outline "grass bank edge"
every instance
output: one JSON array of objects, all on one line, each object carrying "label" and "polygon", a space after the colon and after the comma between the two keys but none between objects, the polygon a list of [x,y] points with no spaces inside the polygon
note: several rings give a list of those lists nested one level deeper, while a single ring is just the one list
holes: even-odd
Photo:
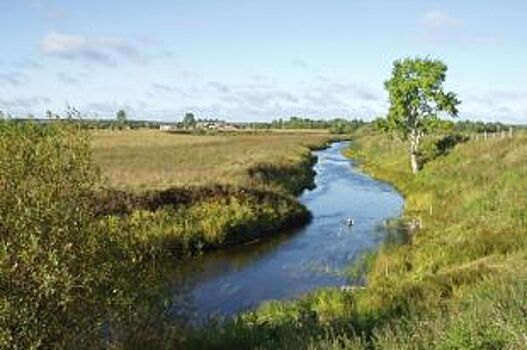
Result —
[{"label": "grass bank edge", "polygon": [[128,226],[128,229],[143,238],[145,250],[148,256],[170,255],[175,256],[183,256],[194,255],[204,251],[243,244],[293,230],[304,225],[310,221],[311,215],[307,208],[297,200],[296,196],[306,189],[313,189],[315,173],[313,167],[317,160],[312,151],[323,149],[333,142],[344,140],[343,136],[329,136],[321,142],[313,142],[302,145],[297,154],[289,163],[276,165],[270,160],[247,169],[251,182],[246,185],[213,184],[198,186],[182,186],[159,190],[144,191],[140,193],[120,190],[108,190],[100,192],[94,200],[101,215],[113,215],[118,224]]}]

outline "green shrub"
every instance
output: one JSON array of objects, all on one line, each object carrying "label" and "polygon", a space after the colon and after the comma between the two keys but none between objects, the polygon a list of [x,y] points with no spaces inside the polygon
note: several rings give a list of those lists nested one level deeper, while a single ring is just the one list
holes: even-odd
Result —
[{"label": "green shrub", "polygon": [[45,125],[33,123],[20,123],[0,120],[0,347],[24,349],[42,347],[90,347],[103,342],[103,325],[112,319],[112,310],[117,310],[129,301],[121,299],[123,282],[134,256],[127,251],[134,241],[119,234],[119,228],[100,220],[96,220],[89,200],[94,187],[98,185],[98,176],[91,163],[89,145],[86,135],[77,126],[55,121]]}]

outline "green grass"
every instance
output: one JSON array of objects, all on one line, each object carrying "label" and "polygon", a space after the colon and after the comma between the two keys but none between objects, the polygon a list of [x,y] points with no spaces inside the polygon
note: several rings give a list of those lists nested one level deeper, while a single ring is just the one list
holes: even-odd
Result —
[{"label": "green grass", "polygon": [[250,188],[241,188],[224,185],[176,188],[162,191],[151,191],[140,194],[112,191],[96,197],[95,205],[100,214],[112,214],[116,224],[124,227],[144,243],[145,254],[151,256],[168,255],[178,257],[192,255],[208,250],[239,244],[258,239],[302,225],[310,219],[310,215],[306,208],[289,194],[266,189]]},{"label": "green grass", "polygon": [[527,228],[526,224],[527,190],[527,137],[519,133],[514,139],[495,139],[465,142],[457,145],[447,154],[431,158],[417,177],[410,173],[405,144],[363,129],[354,139],[349,155],[360,160],[363,170],[380,179],[394,184],[406,197],[405,217],[421,217],[424,227],[412,235],[409,244],[383,247],[370,265],[366,287],[349,292],[323,290],[291,302],[272,302],[253,312],[247,313],[221,327],[198,331],[196,336],[190,339],[189,346],[221,348],[315,348],[494,349],[527,347]]}]

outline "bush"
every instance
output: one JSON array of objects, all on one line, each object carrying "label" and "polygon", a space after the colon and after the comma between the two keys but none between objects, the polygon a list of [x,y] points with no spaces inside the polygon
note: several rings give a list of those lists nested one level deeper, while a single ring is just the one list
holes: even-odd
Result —
[{"label": "bush", "polygon": [[98,176],[91,163],[87,135],[76,126],[62,122],[53,122],[45,125],[33,123],[17,123],[7,120],[0,121],[0,288],[0,348],[66,347],[73,344],[77,347],[91,347],[103,341],[102,326],[112,318],[112,310],[116,310],[123,300],[118,297],[129,261],[134,258],[127,252],[130,242],[118,235],[107,222],[96,220],[89,199],[93,189],[98,183]]}]

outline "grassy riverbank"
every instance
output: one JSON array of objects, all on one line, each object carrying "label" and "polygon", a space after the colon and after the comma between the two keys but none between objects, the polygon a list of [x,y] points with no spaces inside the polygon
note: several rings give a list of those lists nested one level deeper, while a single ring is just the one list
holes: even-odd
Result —
[{"label": "grassy riverbank", "polygon": [[368,270],[366,287],[348,291],[330,289],[317,292],[293,302],[271,302],[252,313],[247,313],[223,327],[213,328],[190,339],[190,345],[197,347],[236,348],[313,348],[492,349],[525,347],[527,336],[527,233],[525,209],[527,205],[527,137],[518,134],[513,138],[470,141],[456,145],[448,154],[435,153],[418,176],[410,174],[407,157],[407,145],[364,129],[356,135],[349,156],[359,159],[364,170],[378,178],[393,183],[406,197],[405,216],[422,218],[423,228],[413,234],[409,244],[385,247],[374,258],[365,259]]},{"label": "grassy riverbank", "polygon": [[256,188],[246,188],[224,185],[215,186],[183,187],[137,194],[119,191],[108,191],[96,196],[94,205],[99,215],[112,214],[115,223],[126,228],[142,241],[145,253],[149,256],[174,256],[178,257],[192,255],[211,249],[222,248],[263,238],[269,235],[292,229],[305,224],[311,217],[307,209],[289,194]]},{"label": "grassy riverbank", "polygon": [[[0,298],[0,345],[6,347],[65,347],[82,344],[88,348],[107,346],[210,348],[406,348],[475,349],[524,348],[527,325],[527,234],[526,230],[527,182],[527,136],[519,134],[512,138],[467,141],[443,152],[430,151],[427,164],[417,177],[410,174],[407,162],[406,145],[364,129],[355,135],[350,156],[359,159],[364,171],[394,184],[407,198],[405,216],[421,218],[425,227],[412,235],[409,245],[386,246],[374,257],[365,257],[358,269],[368,270],[366,287],[345,290],[325,289],[291,302],[269,302],[256,311],[240,315],[237,319],[196,331],[182,329],[174,323],[168,306],[172,297],[160,298],[162,271],[153,256],[180,255],[246,241],[288,225],[294,216],[305,218],[305,213],[293,197],[300,185],[309,186],[311,163],[308,147],[319,147],[329,136],[288,135],[283,144],[276,135],[217,136],[226,139],[224,148],[214,144],[215,140],[191,136],[196,143],[204,142],[211,152],[237,145],[236,159],[245,165],[232,182],[211,186],[215,177],[200,181],[198,188],[168,181],[160,188],[148,190],[147,173],[134,189],[133,181],[116,185],[100,180],[91,159],[89,136],[72,123],[28,124],[0,121],[0,228],[3,248],[0,252],[0,285],[6,292]],[[193,147],[167,146],[166,154],[186,152],[188,160],[177,167],[181,171],[192,169]],[[126,166],[129,172],[157,156],[154,147]],[[117,143],[116,153],[133,155],[137,152],[131,144]],[[253,163],[251,153],[239,145],[256,143],[250,149],[266,154]],[[108,187],[110,192],[98,192],[94,202],[93,190]],[[155,164],[163,165],[166,158],[159,155]],[[218,165],[214,174],[230,171]],[[99,165],[104,156],[94,155]],[[127,189],[117,193],[114,187]]]},{"label": "grassy riverbank", "polygon": [[109,185],[110,190],[97,197],[98,209],[103,214],[110,213],[119,215],[118,219],[144,240],[148,253],[180,255],[194,254],[199,251],[243,243],[305,224],[310,218],[309,211],[293,197],[305,189],[313,186],[314,174],[312,167],[316,159],[311,155],[310,149],[323,147],[331,138],[327,133],[266,133],[252,134],[242,133],[202,136],[175,134],[149,130],[131,130],[116,132],[96,132],[93,136],[94,157]]}]

